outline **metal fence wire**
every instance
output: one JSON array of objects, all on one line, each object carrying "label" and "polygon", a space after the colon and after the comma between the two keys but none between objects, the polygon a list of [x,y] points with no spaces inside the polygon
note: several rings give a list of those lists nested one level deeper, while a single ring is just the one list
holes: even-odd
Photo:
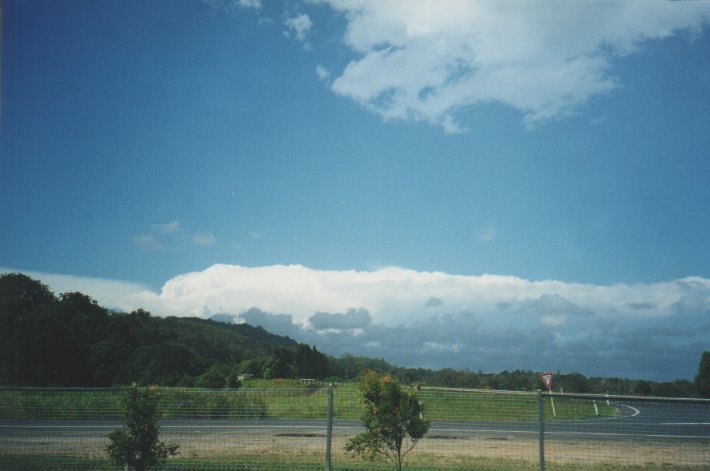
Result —
[{"label": "metal fence wire", "polygon": [[[416,393],[432,428],[405,458],[404,470],[460,469],[465,470],[627,470],[658,469],[710,470],[710,400],[648,398],[430,388],[424,388]],[[179,454],[154,470],[366,470],[395,469],[392,463],[365,460],[346,451],[346,442],[364,429],[359,419],[364,407],[354,385],[308,385],[286,389],[209,390],[164,388],[159,389],[160,440],[180,445]],[[108,433],[121,426],[123,389],[54,389],[0,388],[0,470],[118,470],[107,457]]]},{"label": "metal fence wire", "polygon": [[[556,465],[578,469],[596,469],[603,465],[605,469],[710,469],[710,402],[706,400],[580,395],[546,395],[543,399],[546,405],[544,420],[544,463],[549,466]],[[577,420],[570,418],[556,417],[552,409],[553,402],[558,416],[566,410],[573,411],[572,415],[580,415],[585,411],[591,411],[595,418],[591,420]]]}]

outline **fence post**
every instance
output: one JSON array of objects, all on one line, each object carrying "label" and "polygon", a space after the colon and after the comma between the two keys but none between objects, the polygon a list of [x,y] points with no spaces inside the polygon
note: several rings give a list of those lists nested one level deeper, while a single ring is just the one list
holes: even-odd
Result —
[{"label": "fence post", "polygon": [[544,420],[543,407],[542,394],[539,388],[537,392],[538,411],[539,433],[539,455],[540,471],[544,471],[545,469],[544,439]]},{"label": "fence post", "polygon": [[327,419],[326,442],[326,471],[331,471],[331,445],[332,437],[333,415],[333,384],[329,382],[328,389],[328,406]]}]

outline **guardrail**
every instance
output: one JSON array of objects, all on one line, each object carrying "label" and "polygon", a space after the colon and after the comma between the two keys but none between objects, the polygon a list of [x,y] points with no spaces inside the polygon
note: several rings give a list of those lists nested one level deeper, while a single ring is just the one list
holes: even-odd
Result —
[{"label": "guardrail", "polygon": [[[478,390],[424,388],[416,394],[424,406],[424,416],[433,422],[430,431],[406,458],[405,470],[453,469],[488,470],[570,470],[710,469],[710,401],[705,400]],[[297,385],[290,389],[247,389],[232,390],[160,389],[161,440],[180,444],[180,455],[155,469],[194,470],[240,469],[313,470],[393,469],[385,463],[364,461],[344,451],[347,440],[362,430],[359,418],[363,408],[354,386]],[[106,455],[107,433],[120,426],[122,389],[62,389],[0,388],[0,469],[43,470],[113,470]]]}]

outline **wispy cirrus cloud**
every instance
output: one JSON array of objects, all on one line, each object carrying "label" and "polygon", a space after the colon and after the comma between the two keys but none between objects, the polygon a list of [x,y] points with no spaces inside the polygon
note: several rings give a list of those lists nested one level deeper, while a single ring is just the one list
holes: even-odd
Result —
[{"label": "wispy cirrus cloud", "polygon": [[216,237],[211,232],[202,233],[196,234],[189,236],[189,240],[194,244],[198,246],[202,246],[204,247],[214,245],[216,242]]},{"label": "wispy cirrus cloud", "polygon": [[483,243],[487,243],[494,242],[497,238],[497,231],[495,225],[489,225],[485,227],[485,228],[478,232],[477,236],[479,242]]},{"label": "wispy cirrus cloud", "polygon": [[588,2],[547,1],[539,2],[451,0],[447,1],[373,0],[310,0],[314,3],[326,4],[343,15],[348,23],[342,40],[357,55],[332,82],[333,92],[357,102],[387,120],[424,121],[443,128],[446,132],[455,133],[465,131],[459,120],[461,110],[481,104],[498,103],[520,110],[525,125],[530,127],[574,113],[593,97],[607,94],[621,85],[620,79],[614,72],[614,60],[642,49],[648,41],[660,40],[681,32],[698,32],[710,19],[710,3],[662,1]]},{"label": "wispy cirrus cloud", "polygon": [[151,231],[148,233],[140,234],[134,237],[133,241],[136,246],[144,250],[155,251],[164,251],[168,249],[181,241],[187,241],[193,245],[203,247],[211,246],[217,243],[217,237],[211,232],[190,233],[185,231],[179,221],[174,220],[166,223],[158,223],[150,225]]},{"label": "wispy cirrus cloud", "polygon": [[260,9],[262,6],[262,1],[260,0],[239,0],[239,5],[244,8],[249,8]]},{"label": "wispy cirrus cloud", "polygon": [[163,244],[159,242],[154,234],[138,234],[133,239],[134,244],[139,248],[143,250],[154,251],[163,251],[167,249]]},{"label": "wispy cirrus cloud", "polygon": [[156,233],[161,234],[169,234],[176,233],[180,231],[180,221],[169,221],[171,222],[160,224],[155,224],[151,225],[152,230]]},{"label": "wispy cirrus cloud", "polygon": [[260,10],[262,7],[262,0],[201,0],[206,4],[215,10],[221,10],[229,13],[241,9],[251,9]]}]

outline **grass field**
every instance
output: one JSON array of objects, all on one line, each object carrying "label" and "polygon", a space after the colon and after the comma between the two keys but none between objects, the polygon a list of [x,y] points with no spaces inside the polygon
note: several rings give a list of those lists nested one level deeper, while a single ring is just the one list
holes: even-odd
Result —
[{"label": "grass field", "polygon": [[[223,418],[246,419],[275,418],[327,418],[327,385],[304,385],[292,380],[253,380],[237,390],[210,390],[175,388],[160,388],[160,407],[163,418]],[[0,389],[0,419],[20,420],[37,419],[99,419],[117,419],[121,417],[121,399],[124,393],[119,389]],[[424,407],[426,418],[433,420],[458,421],[512,421],[537,420],[537,396],[533,393],[507,393],[491,391],[457,391],[425,389],[417,394]],[[555,417],[548,397],[544,399],[545,420],[574,420],[615,415],[615,407],[600,402],[595,410],[591,401],[557,401]],[[343,419],[359,419],[363,409],[355,382],[335,386],[333,396],[333,417]]]},{"label": "grass field", "polygon": [[[225,430],[208,434],[206,430],[177,434],[168,428],[163,430],[165,440],[179,443],[181,455],[157,470],[324,470],[325,430],[315,428],[312,433],[278,431],[250,426],[238,432]],[[213,390],[160,388],[160,407],[163,418],[237,419],[284,418],[326,419],[328,399],[327,385],[303,385],[296,381],[277,380],[273,381],[248,381],[240,390]],[[503,436],[487,437],[475,431],[459,436],[432,434],[421,441],[406,462],[406,469],[413,471],[444,469],[494,471],[538,470],[536,435],[523,437]],[[25,439],[18,433],[10,428],[0,431],[0,470],[115,470],[104,457],[107,440],[104,432],[79,436],[75,431],[50,431],[38,438],[31,434]],[[122,390],[0,389],[0,420],[120,419]],[[436,421],[465,421],[496,422],[537,420],[537,395],[533,393],[423,389],[416,394],[424,406],[424,417]],[[591,401],[554,399],[557,416],[553,418],[550,398],[544,398],[545,420],[580,420],[617,414],[615,407],[599,404],[595,410]],[[595,462],[598,450],[586,451],[573,444],[563,451],[571,459],[559,463],[552,461],[545,467],[549,470],[580,470],[599,471],[616,469],[633,471],[650,468],[620,462],[603,464]],[[376,470],[393,469],[385,464],[365,462],[344,452],[345,442],[355,431],[334,431],[332,470]],[[363,408],[355,383],[335,385],[333,393],[334,418],[339,419],[358,419]],[[696,470],[707,469],[689,462],[682,469]],[[653,469],[677,469],[661,466]]]}]

